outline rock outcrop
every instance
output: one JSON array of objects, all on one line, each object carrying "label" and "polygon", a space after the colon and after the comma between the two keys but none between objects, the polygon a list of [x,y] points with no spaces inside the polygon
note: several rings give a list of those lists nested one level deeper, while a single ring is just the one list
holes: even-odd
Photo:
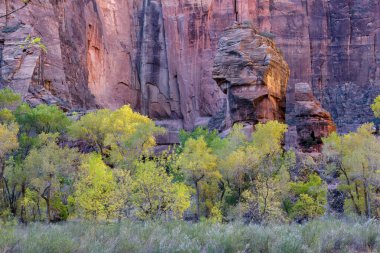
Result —
[{"label": "rock outcrop", "polygon": [[[278,50],[272,40],[259,34],[250,23],[236,23],[224,31],[219,42],[218,48],[213,67],[213,77],[219,86],[227,96],[226,104],[222,113],[224,119],[218,124],[214,117],[210,122],[210,127],[220,130],[224,130],[231,127],[234,123],[247,123],[255,126],[259,121],[263,123],[272,120],[285,121],[286,92],[289,75],[289,68],[283,57],[282,53]],[[218,113],[216,118],[220,117]]]},{"label": "rock outcrop", "polygon": [[286,144],[289,148],[291,147],[303,152],[307,153],[320,152],[323,145],[322,138],[326,137],[332,132],[336,131],[336,127],[333,121],[331,114],[324,109],[314,96],[310,85],[306,83],[297,83],[294,87],[294,102],[293,111],[287,115],[287,121],[289,129],[286,135]]},{"label": "rock outcrop", "polygon": [[[8,85],[38,100],[39,92],[29,92],[29,86],[40,86],[71,108],[93,108],[97,106],[115,108],[128,102],[133,108],[159,120],[181,120],[185,129],[192,129],[197,122],[206,120],[223,108],[226,97],[213,80],[211,71],[219,39],[225,28],[237,21],[241,22],[248,20],[267,35],[276,37],[276,46],[282,50],[291,70],[288,89],[287,112],[292,113],[294,104],[294,84],[301,82],[310,83],[315,96],[332,115],[339,131],[344,132],[355,129],[358,125],[373,119],[369,105],[380,90],[380,2],[376,0],[353,1],[345,0],[259,0],[125,0],[121,1],[99,0],[80,0],[72,1],[40,0],[31,2],[26,8],[0,20],[0,81],[2,86]],[[25,55],[19,51],[19,45],[28,34],[42,37],[48,49],[47,55],[35,52]],[[22,6],[21,0],[0,0],[0,16]]]}]

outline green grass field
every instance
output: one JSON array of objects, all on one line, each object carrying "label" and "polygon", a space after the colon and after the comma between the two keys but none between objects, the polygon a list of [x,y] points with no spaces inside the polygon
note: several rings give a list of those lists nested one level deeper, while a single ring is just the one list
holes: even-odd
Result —
[{"label": "green grass field", "polygon": [[52,225],[38,224],[21,225],[1,224],[0,233],[0,252],[55,252],[59,253],[70,252],[206,252],[282,252],[286,253],[309,252],[313,253],[322,252],[380,252],[380,221],[367,221],[354,219],[350,220],[339,220],[331,218],[325,218],[302,225],[295,224],[289,225],[269,225],[265,226],[253,225],[246,225],[237,223],[229,224],[217,224],[205,223],[193,224],[182,222],[148,222],[144,223],[134,222],[110,223],[106,224],[79,222],[70,222]]}]

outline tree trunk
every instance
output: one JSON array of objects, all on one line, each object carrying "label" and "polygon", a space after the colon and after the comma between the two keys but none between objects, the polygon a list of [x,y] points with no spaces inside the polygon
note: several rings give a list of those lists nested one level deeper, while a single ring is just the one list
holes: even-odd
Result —
[{"label": "tree trunk", "polygon": [[50,200],[51,199],[47,198],[45,199],[47,208],[46,213],[47,217],[46,219],[47,223],[50,223],[51,221],[51,215],[50,204]]},{"label": "tree trunk", "polygon": [[[352,193],[350,187],[348,193],[349,194],[355,209],[356,212],[360,217],[361,213],[361,212],[357,203],[356,202],[354,197]],[[346,172],[346,170],[345,172],[342,168],[340,169],[344,175],[346,179],[346,182],[349,187],[351,186],[351,183],[349,178]]]},{"label": "tree trunk", "polygon": [[195,186],[196,190],[196,198],[197,214],[197,219],[199,222],[200,218],[200,191],[198,183],[198,181],[194,181]]},{"label": "tree trunk", "polygon": [[51,183],[49,182],[43,193],[42,192],[41,197],[45,200],[46,204],[46,222],[49,223],[50,223],[52,219],[51,218],[51,214],[50,197],[50,191]]},{"label": "tree trunk", "polygon": [[369,192],[368,188],[367,183],[364,183],[364,191],[365,205],[366,213],[365,211],[367,218],[369,218],[371,217],[370,205]]}]

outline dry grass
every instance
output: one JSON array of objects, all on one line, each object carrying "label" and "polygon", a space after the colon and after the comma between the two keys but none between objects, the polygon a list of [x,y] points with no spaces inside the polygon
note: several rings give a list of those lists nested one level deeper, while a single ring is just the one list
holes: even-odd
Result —
[{"label": "dry grass", "polygon": [[287,253],[308,252],[312,253],[325,252],[380,252],[380,222],[372,220],[368,221],[357,219],[351,219],[339,220],[331,218],[327,218],[310,222],[304,225],[295,224],[289,225],[270,225],[266,226],[252,225],[245,225],[237,223],[229,224],[213,224],[207,223],[191,224],[183,222],[128,222],[104,224],[84,222],[69,222],[61,224],[48,225],[42,224],[31,224],[27,226],[8,224],[1,224],[0,233],[0,252],[95,252],[228,252],[282,252]]}]

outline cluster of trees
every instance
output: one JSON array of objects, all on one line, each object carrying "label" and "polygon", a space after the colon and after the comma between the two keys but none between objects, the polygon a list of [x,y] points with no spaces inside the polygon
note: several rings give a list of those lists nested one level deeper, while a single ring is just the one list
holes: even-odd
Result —
[{"label": "cluster of trees", "polygon": [[126,218],[145,220],[150,219],[209,219],[216,222],[242,219],[248,222],[257,222],[301,220],[317,217],[325,213],[327,202],[327,186],[322,178],[328,174],[336,178],[341,177],[338,188],[347,195],[345,206],[347,211],[370,217],[379,217],[379,189],[380,144],[372,132],[372,125],[364,125],[357,132],[342,136],[334,134],[325,139],[323,166],[327,167],[325,174],[316,172],[314,159],[309,157],[298,162],[294,151],[285,151],[282,147],[283,140],[287,125],[274,121],[256,125],[255,133],[247,137],[240,125],[235,125],[226,138],[221,138],[217,132],[199,128],[192,132],[181,131],[180,136],[180,145],[160,154],[154,154],[155,136],[165,133],[163,128],[157,127],[152,120],[135,112],[128,106],[112,111],[105,109],[94,111],[82,116],[74,115],[75,120],[67,117],[64,112],[55,106],[42,105],[32,108],[21,102],[20,97],[8,89],[2,89],[0,95],[0,215],[3,219],[16,218],[22,222],[43,221],[51,222],[77,218],[96,220],[114,220]]}]

